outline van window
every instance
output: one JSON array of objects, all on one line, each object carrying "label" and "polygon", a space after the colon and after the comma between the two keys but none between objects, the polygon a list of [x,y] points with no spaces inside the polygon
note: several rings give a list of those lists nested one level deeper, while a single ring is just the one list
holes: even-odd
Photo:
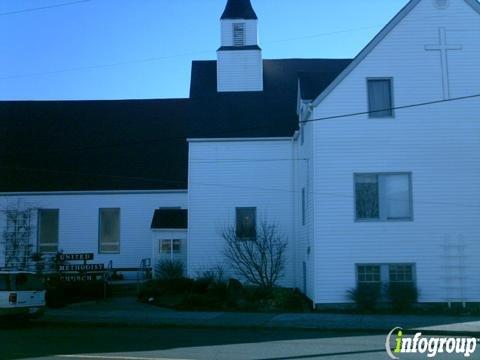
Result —
[{"label": "van window", "polygon": [[10,290],[9,281],[9,275],[5,274],[0,274],[0,291],[8,291]]},{"label": "van window", "polygon": [[15,290],[18,291],[39,291],[44,289],[44,287],[43,283],[39,277],[35,275],[31,274],[17,274],[16,279],[16,285]]}]

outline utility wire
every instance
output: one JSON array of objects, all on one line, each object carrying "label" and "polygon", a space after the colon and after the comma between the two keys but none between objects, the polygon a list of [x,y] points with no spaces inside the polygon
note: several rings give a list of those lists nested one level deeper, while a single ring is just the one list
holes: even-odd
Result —
[{"label": "utility wire", "polygon": [[388,108],[379,110],[359,112],[345,114],[339,115],[335,115],[318,118],[311,119],[300,121],[300,123],[306,123],[320,121],[343,118],[358,116],[363,115],[374,113],[389,111],[404,109],[419,107],[449,102],[463,100],[471,99],[480,97],[480,94],[474,94],[476,95],[471,95],[459,97],[452,98],[444,100],[439,100],[427,102],[419,103]]},{"label": "utility wire", "polygon": [[[157,178],[108,174],[103,174],[87,172],[81,172],[65,170],[42,169],[26,167],[15,167],[16,171],[27,172],[61,174],[65,174],[79,176],[84,176],[102,178],[112,178],[130,180],[143,181],[155,183],[161,183],[171,185],[177,185],[186,186],[190,185],[218,187],[233,189],[244,189],[260,191],[266,191],[296,194],[300,194],[302,191],[277,188],[251,186],[245,185],[240,185],[190,181],[187,183],[186,181],[170,180],[166,180]],[[440,202],[415,200],[415,203],[431,205],[454,206],[468,208],[480,209],[480,205],[466,204],[450,202]],[[356,195],[350,195],[338,193],[311,191],[307,190],[306,194],[326,196],[335,198],[350,199],[354,199]],[[9,168],[5,166],[0,166],[0,168]]]},{"label": "utility wire", "polygon": [[[71,72],[107,68],[133,64],[153,62],[171,59],[173,58],[184,57],[203,54],[213,54],[217,52],[210,50],[202,50],[204,51],[199,51],[162,56],[137,59],[116,62],[112,63],[92,65],[82,66],[36,73],[22,74],[16,74],[0,76],[0,80],[34,77],[38,76],[49,75]],[[316,34],[272,41],[263,43],[267,45],[270,44],[300,40],[320,37],[365,30],[368,29],[377,28],[382,25],[374,25],[374,26],[346,29],[333,32],[323,33]],[[83,0],[83,2],[88,1],[93,1],[91,0]]]},{"label": "utility wire", "polygon": [[[34,151],[18,152],[15,153],[16,156],[20,156],[37,155],[41,153],[54,153],[59,152],[63,153],[68,152],[78,152],[94,150],[143,145],[169,141],[186,141],[186,136],[170,136],[138,141],[122,142],[110,144],[89,146],[68,149],[66,148],[57,148],[43,151],[43,152]],[[211,137],[226,136],[230,134],[237,134],[241,132],[246,132],[256,130],[272,128],[269,124],[262,126],[250,127],[207,133],[202,133],[197,135],[187,136],[191,138],[198,137],[206,138]],[[394,107],[386,110],[397,110],[433,105],[450,102],[480,98],[480,94],[454,98],[446,100],[440,100]],[[371,113],[368,111],[363,112],[349,113],[301,121],[299,123],[306,123],[336,119],[349,118],[355,116],[365,115]],[[13,155],[4,154],[0,158],[6,158]]]},{"label": "utility wire", "polygon": [[68,6],[93,1],[91,0],[79,0],[75,1],[49,5],[41,7],[30,8],[17,10],[0,13],[0,16],[16,15],[17,14],[31,12],[49,9]]}]

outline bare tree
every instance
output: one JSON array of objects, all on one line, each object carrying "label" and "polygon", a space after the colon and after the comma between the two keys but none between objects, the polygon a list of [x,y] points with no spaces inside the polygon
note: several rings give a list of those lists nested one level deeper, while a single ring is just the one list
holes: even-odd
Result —
[{"label": "bare tree", "polygon": [[235,272],[240,276],[250,283],[261,287],[270,288],[276,285],[277,281],[284,275],[285,265],[285,254],[287,246],[287,241],[279,232],[277,226],[266,221],[262,221],[256,230],[256,236],[248,239],[239,236],[234,226],[227,226],[223,231],[222,236],[226,242],[225,255],[230,262]]},{"label": "bare tree", "polygon": [[5,217],[5,226],[2,235],[2,242],[5,259],[5,267],[9,268],[26,269],[30,266],[32,242],[31,240],[32,234],[31,217],[33,209],[20,206],[15,207],[10,207],[3,210]]}]

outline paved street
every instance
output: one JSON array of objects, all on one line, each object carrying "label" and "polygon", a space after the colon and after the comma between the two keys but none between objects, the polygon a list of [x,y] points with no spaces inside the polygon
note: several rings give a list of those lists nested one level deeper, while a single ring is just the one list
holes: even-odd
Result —
[{"label": "paved street", "polygon": [[[384,349],[385,334],[371,334],[286,330],[252,330],[164,328],[114,327],[97,327],[85,325],[74,326],[50,325],[37,323],[20,326],[2,325],[0,329],[0,359],[94,359],[150,360],[157,359],[224,359],[228,360],[245,359],[352,359],[366,360],[388,359]],[[427,359],[426,355],[413,357],[402,355],[401,359]],[[442,359],[460,359],[464,356],[450,356],[436,357]],[[470,359],[480,359],[480,352],[476,353]]]}]

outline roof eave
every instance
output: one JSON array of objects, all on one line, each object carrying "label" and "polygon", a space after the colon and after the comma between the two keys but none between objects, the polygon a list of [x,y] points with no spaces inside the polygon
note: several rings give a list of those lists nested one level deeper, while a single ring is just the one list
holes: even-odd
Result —
[{"label": "roof eave", "polygon": [[[351,72],[358,66],[389,33],[419,4],[421,0],[412,0],[402,8],[402,9],[359,53],[353,60],[337,77],[313,102],[312,105],[314,107],[318,106]],[[465,0],[470,3],[473,1],[476,2],[477,12],[479,4],[476,0]]]}]

